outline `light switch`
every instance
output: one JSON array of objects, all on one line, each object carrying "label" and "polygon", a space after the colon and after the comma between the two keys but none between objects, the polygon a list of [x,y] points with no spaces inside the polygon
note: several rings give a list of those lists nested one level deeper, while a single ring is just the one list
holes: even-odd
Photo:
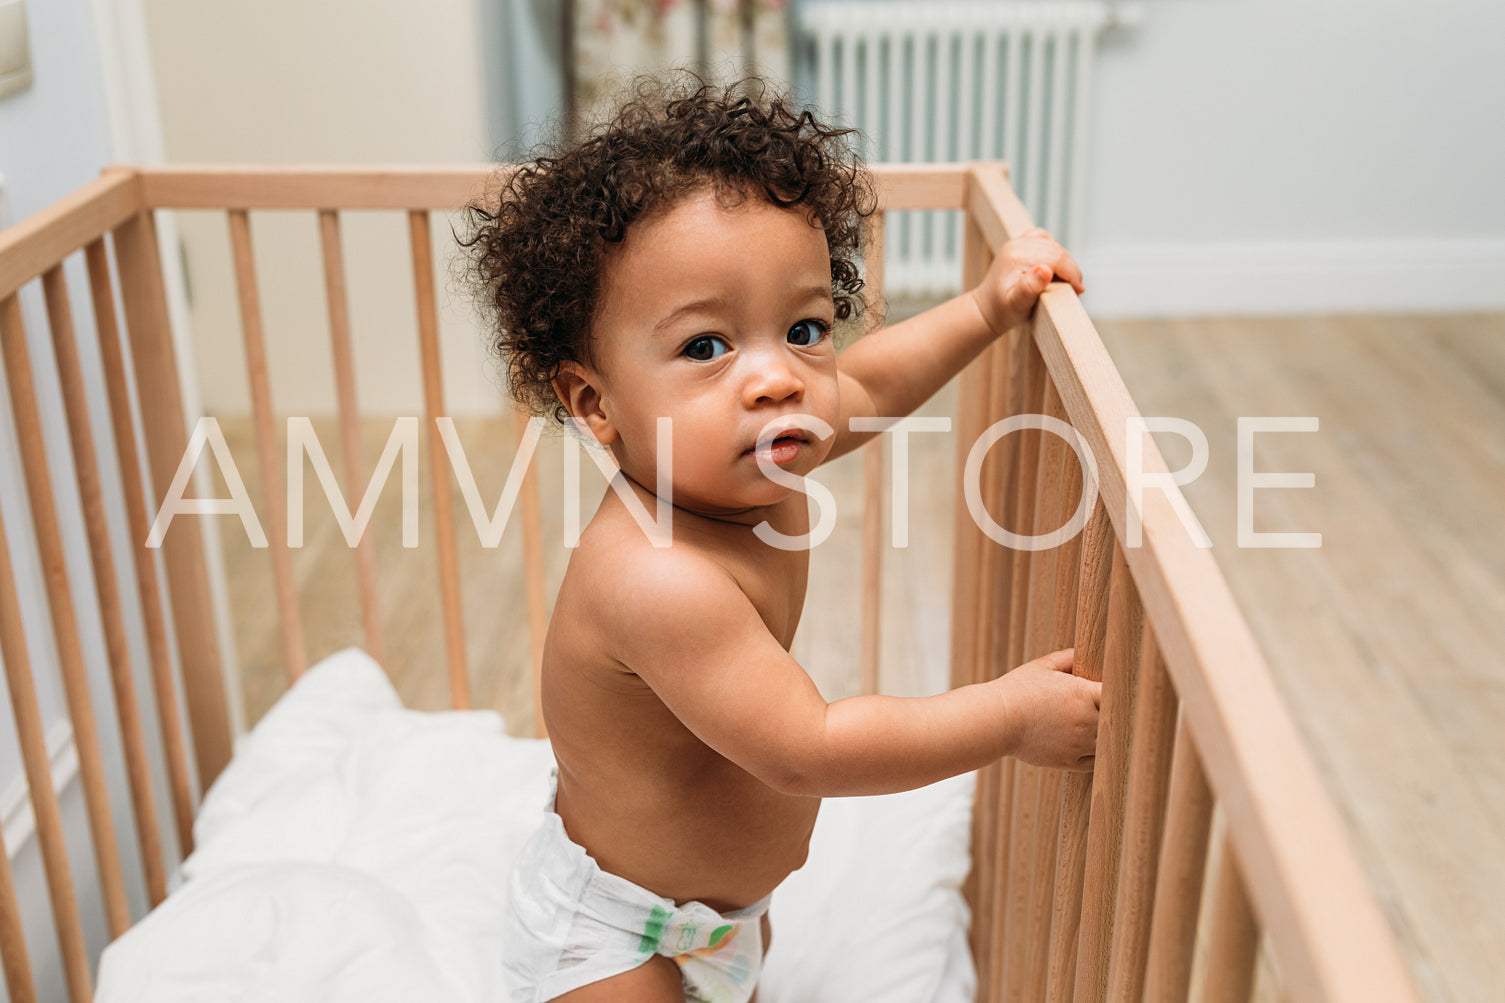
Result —
[{"label": "light switch", "polygon": [[25,89],[32,85],[33,78],[27,33],[25,0],[0,0],[0,98]]}]

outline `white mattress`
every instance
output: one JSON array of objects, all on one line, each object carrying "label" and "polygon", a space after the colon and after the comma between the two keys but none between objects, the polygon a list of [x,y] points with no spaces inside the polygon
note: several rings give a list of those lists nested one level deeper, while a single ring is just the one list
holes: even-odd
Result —
[{"label": "white mattress", "polygon": [[[310,1002],[505,1001],[501,934],[508,868],[540,819],[552,757],[547,741],[506,736],[499,716],[489,711],[425,713],[404,709],[378,665],[358,649],[346,649],[309,670],[237,747],[235,758],[204,799],[195,828],[196,850],[183,865],[185,881],[163,904],[105,950],[100,965],[96,1003]],[[882,797],[825,800],[806,864],[775,891],[770,911],[774,934],[760,986],[759,1003],[926,1003],[972,1003],[976,978],[966,940],[967,908],[959,890],[968,868],[973,775],[969,773],[916,791]]]}]

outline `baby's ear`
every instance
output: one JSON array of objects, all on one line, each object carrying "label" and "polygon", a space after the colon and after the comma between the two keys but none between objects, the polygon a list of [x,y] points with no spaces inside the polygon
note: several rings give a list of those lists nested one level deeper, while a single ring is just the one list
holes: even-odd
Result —
[{"label": "baby's ear", "polygon": [[603,445],[610,445],[617,437],[617,431],[606,412],[602,396],[599,389],[601,382],[598,374],[577,362],[568,361],[561,363],[561,369],[552,382],[554,390],[570,416],[585,423],[596,440]]}]

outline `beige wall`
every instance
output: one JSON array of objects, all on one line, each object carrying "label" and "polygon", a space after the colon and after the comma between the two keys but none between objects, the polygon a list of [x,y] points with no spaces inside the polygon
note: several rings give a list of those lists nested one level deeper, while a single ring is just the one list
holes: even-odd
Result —
[{"label": "beige wall", "polygon": [[[488,157],[476,0],[144,0],[169,161],[289,163],[481,163]],[[318,415],[334,411],[334,393],[316,219],[312,213],[261,212],[251,215],[276,410],[284,413]],[[400,213],[352,213],[342,220],[361,407],[379,413],[421,414],[413,288],[406,222]],[[224,214],[181,213],[181,226],[205,408],[209,413],[234,413],[248,409],[240,329]],[[469,304],[451,288],[447,267],[453,243],[445,214],[434,214],[433,223],[447,410],[456,415],[492,412],[502,404]]]}]

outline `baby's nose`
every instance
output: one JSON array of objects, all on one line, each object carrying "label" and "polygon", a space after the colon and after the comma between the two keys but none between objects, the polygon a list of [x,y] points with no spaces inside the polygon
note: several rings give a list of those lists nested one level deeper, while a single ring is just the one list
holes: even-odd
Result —
[{"label": "baby's nose", "polygon": [[745,386],[745,397],[748,404],[753,405],[767,402],[778,403],[799,395],[804,387],[798,373],[785,359],[762,360],[753,368]]}]

